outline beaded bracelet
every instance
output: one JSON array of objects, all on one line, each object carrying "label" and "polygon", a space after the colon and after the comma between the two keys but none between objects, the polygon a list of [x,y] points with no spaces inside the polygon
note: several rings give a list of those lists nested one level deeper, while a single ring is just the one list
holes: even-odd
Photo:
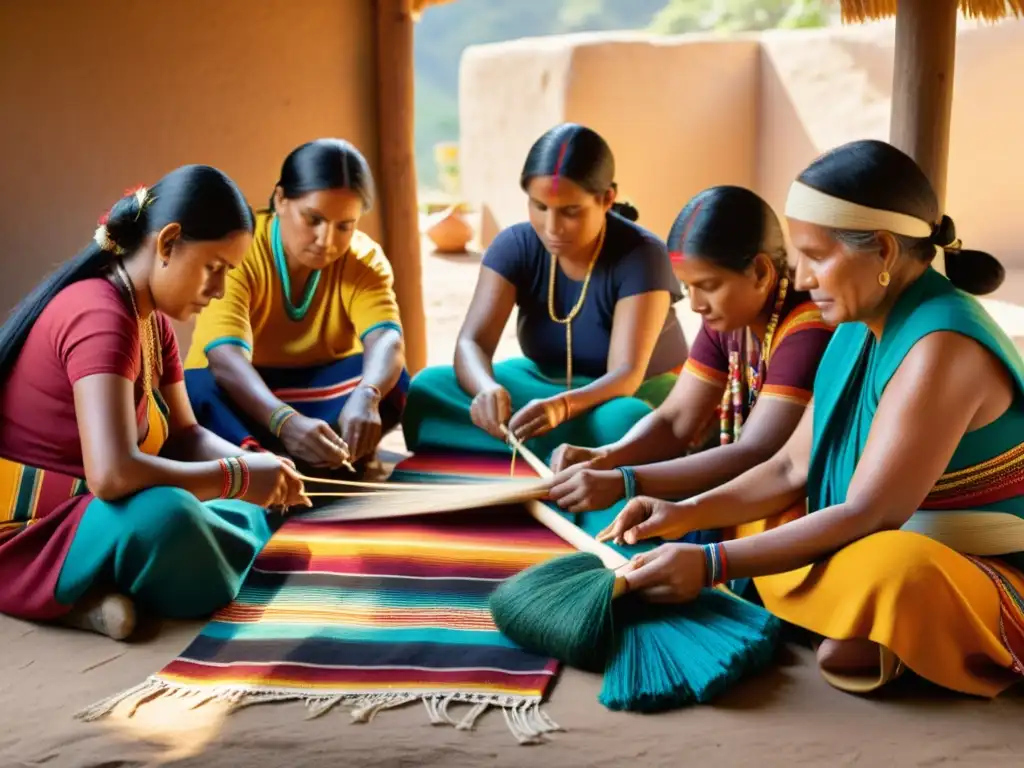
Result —
[{"label": "beaded bracelet", "polygon": [[269,420],[268,430],[276,437],[279,438],[284,425],[293,416],[297,413],[291,406],[284,404],[273,411]]},{"label": "beaded bracelet", "polygon": [[223,476],[222,490],[220,497],[226,499],[234,499],[242,497],[248,492],[250,481],[250,471],[245,461],[238,457],[227,457],[218,460]]},{"label": "beaded bracelet", "polygon": [[631,467],[618,467],[617,469],[622,475],[624,483],[624,500],[628,501],[636,496],[637,487],[636,484],[635,470]]},{"label": "beaded bracelet", "polygon": [[243,450],[254,452],[266,452],[266,448],[265,450],[256,439],[251,436],[248,436],[241,441],[240,446]]},{"label": "beaded bracelet", "polygon": [[701,546],[705,557],[706,569],[705,586],[713,587],[728,581],[728,563],[724,543],[709,543]]}]

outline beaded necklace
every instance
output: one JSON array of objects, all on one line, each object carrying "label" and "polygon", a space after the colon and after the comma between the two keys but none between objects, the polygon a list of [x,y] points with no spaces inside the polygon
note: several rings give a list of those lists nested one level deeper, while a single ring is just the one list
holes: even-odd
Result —
[{"label": "beaded necklace", "polygon": [[270,241],[273,258],[280,277],[283,294],[283,301],[286,314],[292,321],[301,321],[307,314],[311,306],[322,275],[321,270],[313,270],[309,277],[305,286],[300,304],[296,306],[292,300],[292,292],[291,279],[280,229],[279,219],[275,213],[271,223]]},{"label": "beaded necklace", "polygon": [[162,378],[163,370],[162,354],[154,327],[154,318],[152,314],[143,321],[138,308],[135,286],[122,262],[119,258],[113,265],[113,273],[126,292],[138,325],[140,340],[140,351],[143,385],[143,397],[147,405],[147,433],[140,438],[140,445],[149,433],[149,402],[151,398],[157,404],[157,412],[162,423],[163,435],[167,437],[166,406],[153,384],[153,373],[155,365],[158,379]]},{"label": "beaded necklace", "polygon": [[599,234],[588,266],[579,297],[574,305],[565,318],[558,318],[555,308],[555,290],[557,267],[557,258],[549,252],[550,266],[548,298],[547,302],[549,315],[552,322],[566,326],[566,390],[572,389],[572,323],[584,304],[592,274],[594,268],[602,249],[605,237],[605,228],[603,227]]},{"label": "beaded necklace", "polygon": [[[786,276],[779,280],[777,296],[774,309],[766,328],[763,342],[758,350],[756,370],[750,365],[749,351],[753,345],[752,335],[749,328],[745,329],[745,337],[742,351],[746,364],[747,394],[747,413],[753,408],[765,379],[772,344],[788,289],[789,280]],[[734,349],[729,351],[729,368],[726,386],[720,406],[720,444],[725,445],[739,441],[743,425],[743,385],[740,362],[741,349]]]},{"label": "beaded necklace", "polygon": [[154,363],[162,369],[162,362],[153,326],[153,318],[152,314],[143,321],[138,308],[135,287],[122,261],[118,260],[114,264],[114,273],[126,292],[139,327],[141,360],[144,394],[148,397],[153,391],[152,374]]}]

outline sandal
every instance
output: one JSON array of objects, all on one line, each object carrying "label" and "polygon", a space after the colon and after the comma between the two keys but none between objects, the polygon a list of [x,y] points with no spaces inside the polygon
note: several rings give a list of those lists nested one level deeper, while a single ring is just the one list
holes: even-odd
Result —
[{"label": "sandal", "polygon": [[902,660],[886,647],[879,645],[880,660],[879,671],[877,677],[869,674],[862,675],[829,671],[819,667],[819,671],[824,679],[832,686],[845,692],[862,694],[875,691],[892,681],[900,677],[905,671],[906,667]]}]

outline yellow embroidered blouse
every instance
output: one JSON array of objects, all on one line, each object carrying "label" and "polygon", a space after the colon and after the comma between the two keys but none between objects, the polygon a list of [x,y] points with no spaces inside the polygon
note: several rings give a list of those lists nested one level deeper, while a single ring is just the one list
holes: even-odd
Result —
[{"label": "yellow embroidered blouse", "polygon": [[288,315],[281,272],[285,265],[277,263],[271,243],[272,212],[259,212],[257,216],[253,243],[242,264],[227,273],[225,297],[213,302],[199,315],[184,368],[191,369],[208,367],[207,353],[218,345],[231,344],[241,348],[256,367],[305,367],[329,363],[363,350],[362,341],[368,333],[383,327],[391,327],[401,332],[401,322],[393,284],[393,271],[380,246],[364,233],[356,230],[347,253],[322,271],[307,311],[297,320]]}]

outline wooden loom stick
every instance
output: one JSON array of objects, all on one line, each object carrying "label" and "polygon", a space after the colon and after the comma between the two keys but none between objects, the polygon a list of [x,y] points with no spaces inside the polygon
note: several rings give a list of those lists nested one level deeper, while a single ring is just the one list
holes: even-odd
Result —
[{"label": "wooden loom stick", "polygon": [[422,492],[378,492],[359,494],[339,494],[345,496],[360,496],[350,503],[334,509],[328,508],[299,513],[303,519],[345,522],[355,520],[382,519],[457,511],[482,507],[521,503],[545,497],[549,483],[545,480],[515,480],[482,484],[470,483],[460,487],[460,492],[456,495],[444,488],[439,491],[427,482]]},{"label": "wooden loom stick", "polygon": [[[599,557],[606,567],[616,571],[629,563],[629,559],[608,545],[598,541],[538,499],[526,500],[525,504],[532,517],[578,550],[591,553]],[[550,468],[526,447],[503,425],[502,429],[507,439],[516,451],[538,475],[547,480],[555,475]],[[625,587],[624,580],[620,577],[617,581],[616,588],[617,592]]]},{"label": "wooden loom stick", "polygon": [[328,497],[332,498],[355,497],[363,498],[370,497],[378,498],[382,496],[402,496],[407,497],[416,492],[404,491],[395,491],[391,492],[385,491],[379,491],[366,490],[362,491],[338,491],[306,492],[304,495],[308,497]]},{"label": "wooden loom stick", "polygon": [[[341,521],[379,519],[456,511],[477,507],[501,504],[523,503],[533,518],[578,550],[596,555],[608,569],[618,571],[629,564],[629,559],[610,546],[598,541],[541,501],[549,489],[549,481],[554,475],[550,468],[528,449],[503,425],[502,430],[514,449],[541,478],[541,482],[503,481],[497,484],[461,484],[458,500],[454,502],[450,493],[431,495],[429,503],[421,506],[414,503],[398,509],[383,509],[379,506],[334,511],[322,510],[302,514],[303,519],[324,519]],[[612,596],[617,597],[628,589],[626,579],[618,572]],[[397,494],[406,502],[413,497],[407,490]],[[425,483],[427,488],[437,488],[441,486]],[[365,494],[364,498],[372,497],[379,494]],[[339,484],[346,481],[332,481]]]},{"label": "wooden loom stick", "polygon": [[413,489],[422,490],[427,488],[452,490],[464,488],[468,485],[480,485],[475,483],[458,483],[452,484],[381,482],[373,482],[314,477],[299,474],[300,479],[305,483],[319,483],[328,485],[385,490]]}]

